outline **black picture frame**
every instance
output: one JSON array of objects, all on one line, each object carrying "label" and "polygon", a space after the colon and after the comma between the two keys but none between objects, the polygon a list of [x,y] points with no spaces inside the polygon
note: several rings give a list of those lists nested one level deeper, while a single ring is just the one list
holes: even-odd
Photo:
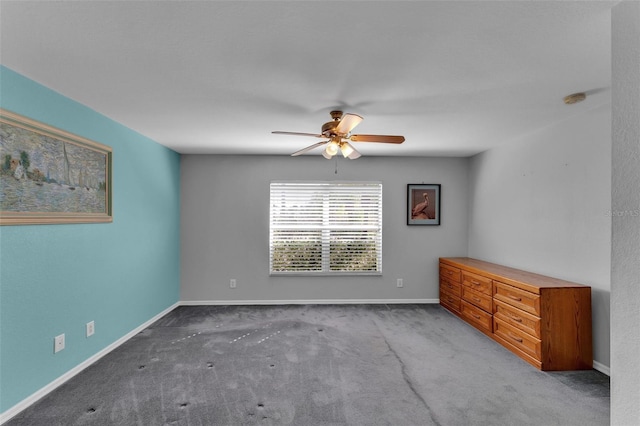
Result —
[{"label": "black picture frame", "polygon": [[441,184],[407,184],[407,226],[439,226],[441,223]]}]

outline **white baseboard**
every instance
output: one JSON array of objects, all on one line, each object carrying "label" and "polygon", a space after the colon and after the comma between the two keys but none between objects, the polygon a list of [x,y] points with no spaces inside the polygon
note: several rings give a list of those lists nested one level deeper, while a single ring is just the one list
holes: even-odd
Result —
[{"label": "white baseboard", "polygon": [[308,300],[207,300],[185,301],[180,302],[180,306],[219,305],[296,305],[341,304],[438,304],[440,299],[312,299]]},{"label": "white baseboard", "polygon": [[161,312],[100,351],[45,386],[7,410],[0,414],[0,426],[6,422],[66,382],[97,361],[120,346],[128,340],[180,305],[178,302]]},{"label": "white baseboard", "polygon": [[596,361],[593,361],[593,368],[598,371],[608,376],[610,376],[610,367]]}]

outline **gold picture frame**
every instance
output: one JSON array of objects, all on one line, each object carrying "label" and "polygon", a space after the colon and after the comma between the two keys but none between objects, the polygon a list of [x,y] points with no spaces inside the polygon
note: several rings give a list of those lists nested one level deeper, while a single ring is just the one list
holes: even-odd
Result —
[{"label": "gold picture frame", "polygon": [[0,108],[0,225],[66,224],[73,223],[99,223],[112,222],[112,148]]}]

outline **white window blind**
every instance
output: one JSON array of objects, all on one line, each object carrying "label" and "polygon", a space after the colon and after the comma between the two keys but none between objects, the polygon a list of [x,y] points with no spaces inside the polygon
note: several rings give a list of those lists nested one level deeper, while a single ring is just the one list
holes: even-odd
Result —
[{"label": "white window blind", "polygon": [[382,184],[377,182],[277,182],[270,185],[270,274],[381,274],[382,230]]}]

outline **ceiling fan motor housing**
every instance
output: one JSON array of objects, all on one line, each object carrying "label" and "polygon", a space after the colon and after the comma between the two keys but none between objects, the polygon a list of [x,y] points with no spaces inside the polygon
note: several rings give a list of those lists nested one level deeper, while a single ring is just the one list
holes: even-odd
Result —
[{"label": "ceiling fan motor housing", "polygon": [[331,122],[324,123],[322,127],[322,134],[327,137],[330,137],[335,134],[334,130],[336,126],[339,122],[337,121],[329,121]]},{"label": "ceiling fan motor housing", "polygon": [[327,137],[330,137],[336,135],[334,131],[340,120],[343,115],[343,111],[331,111],[330,114],[333,120],[323,124],[321,133]]}]

